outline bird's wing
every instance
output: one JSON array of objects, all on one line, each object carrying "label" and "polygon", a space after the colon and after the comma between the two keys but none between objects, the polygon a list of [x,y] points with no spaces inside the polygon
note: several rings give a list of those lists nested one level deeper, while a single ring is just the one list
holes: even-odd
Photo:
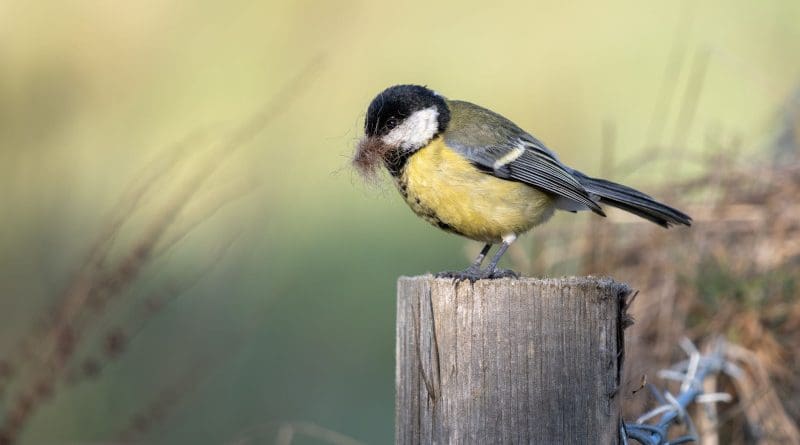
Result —
[{"label": "bird's wing", "polygon": [[542,143],[507,119],[491,111],[467,102],[457,101],[450,101],[452,120],[443,135],[447,145],[458,152],[481,170],[499,178],[521,182],[562,198],[568,201],[567,208],[574,202],[578,208],[584,206],[599,214],[605,215],[597,202],[598,198],[592,195],[583,187],[575,176],[573,170],[561,163],[555,154]]}]

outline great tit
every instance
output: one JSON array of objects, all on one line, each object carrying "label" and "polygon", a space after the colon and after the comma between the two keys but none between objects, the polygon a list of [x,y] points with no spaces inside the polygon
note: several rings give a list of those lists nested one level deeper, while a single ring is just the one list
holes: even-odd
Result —
[{"label": "great tit", "polygon": [[[425,87],[416,85],[397,85],[386,89],[374,98],[368,108],[365,121],[365,134],[358,145],[354,162],[361,170],[370,170],[382,164],[391,175],[399,191],[412,210],[426,221],[446,231],[486,243],[474,262],[465,271],[441,272],[437,276],[471,280],[517,276],[513,271],[497,268],[498,262],[509,246],[519,235],[548,220],[556,210],[574,212],[586,210],[605,216],[600,203],[616,207],[668,228],[672,225],[691,225],[691,218],[683,212],[658,202],[642,192],[607,180],[590,177],[563,164],[556,155],[539,140],[499,114],[469,102],[449,99]],[[486,269],[481,266],[492,245],[502,244]]]}]

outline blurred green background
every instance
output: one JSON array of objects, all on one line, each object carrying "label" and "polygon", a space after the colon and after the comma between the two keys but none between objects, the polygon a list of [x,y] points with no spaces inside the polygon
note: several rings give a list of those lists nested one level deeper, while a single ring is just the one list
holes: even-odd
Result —
[{"label": "blurred green background", "polygon": [[[394,295],[396,276],[464,267],[478,246],[436,230],[414,217],[389,184],[366,186],[348,166],[369,100],[382,89],[396,83],[423,83],[449,97],[473,101],[502,113],[547,142],[569,164],[590,174],[600,174],[603,125],[615,128],[615,165],[638,158],[650,147],[682,147],[678,153],[661,153],[688,158],[714,149],[709,139],[735,139],[746,150],[770,139],[774,113],[800,81],[800,3],[796,1],[613,2],[372,2],[250,1],[30,2],[0,1],[0,354],[10,354],[62,295],[96,240],[133,184],[150,183],[155,188],[147,200],[137,205],[114,239],[109,258],[121,258],[183,187],[198,189],[169,230],[174,239],[97,318],[83,346],[88,355],[96,345],[90,335],[120,326],[137,332],[120,357],[106,360],[99,375],[78,383],[60,382],[53,397],[28,418],[18,441],[26,444],[96,442],[117,438],[137,414],[167,389],[180,387],[174,402],[135,436],[140,443],[228,444],[240,437],[258,437],[254,443],[272,443],[284,422],[307,422],[366,443],[391,443],[393,435]],[[278,96],[277,111],[262,131],[221,155],[208,148],[236,131]],[[130,314],[147,294],[174,285],[181,295],[139,325]],[[616,171],[613,178],[646,188],[673,173],[656,163],[645,170]],[[190,179],[209,165],[217,166],[200,185]],[[182,151],[173,145],[198,130],[201,134]],[[175,166],[152,182],[147,175],[172,161]],[[298,433],[292,443],[319,443],[325,440]],[[308,73],[296,88],[286,86],[303,71]],[[575,216],[559,216],[552,221],[558,225]]]}]

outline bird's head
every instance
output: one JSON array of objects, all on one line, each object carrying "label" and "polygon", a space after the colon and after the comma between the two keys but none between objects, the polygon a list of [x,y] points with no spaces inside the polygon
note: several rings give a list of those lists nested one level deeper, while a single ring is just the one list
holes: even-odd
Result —
[{"label": "bird's head", "polygon": [[386,89],[377,95],[369,105],[365,121],[365,134],[359,143],[353,163],[365,174],[375,170],[382,162],[392,171],[392,166],[399,158],[404,158],[425,145],[438,134],[445,130],[450,119],[450,112],[444,97],[426,87],[414,85],[397,85]]},{"label": "bird's head", "polygon": [[449,121],[450,115],[445,99],[437,93],[423,86],[411,85],[397,85],[386,89],[375,97],[368,108],[365,124],[365,137],[379,137],[383,143],[393,148],[413,151],[427,144],[435,135],[444,130]]}]

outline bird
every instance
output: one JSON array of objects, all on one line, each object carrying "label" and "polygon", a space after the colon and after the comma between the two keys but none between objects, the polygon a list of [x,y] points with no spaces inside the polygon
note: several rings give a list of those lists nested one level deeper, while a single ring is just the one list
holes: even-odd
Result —
[{"label": "bird", "polygon": [[[541,141],[508,119],[488,109],[466,101],[449,99],[425,86],[406,84],[392,86],[379,93],[367,107],[363,135],[357,145],[353,163],[365,176],[382,168],[388,172],[401,195],[414,213],[426,221],[441,229],[485,244],[476,258],[465,270],[440,272],[435,276],[472,281],[520,276],[515,271],[498,268],[499,261],[510,245],[522,234],[548,221],[556,210],[570,212],[589,211],[604,217],[603,205],[619,208],[666,228],[678,225],[691,226],[692,220],[690,216],[630,187],[604,179],[591,177],[566,165]],[[494,244],[500,245],[487,267],[481,267]]]}]

